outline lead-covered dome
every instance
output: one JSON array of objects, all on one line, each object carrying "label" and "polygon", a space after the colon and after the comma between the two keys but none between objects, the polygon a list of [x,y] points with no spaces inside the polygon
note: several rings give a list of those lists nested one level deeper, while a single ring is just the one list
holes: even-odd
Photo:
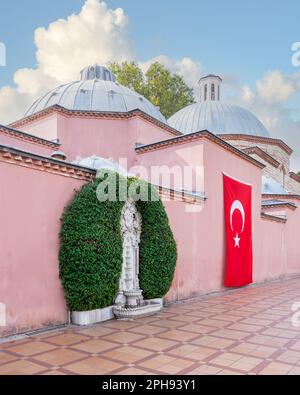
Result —
[{"label": "lead-covered dome", "polygon": [[188,106],[179,111],[169,118],[168,122],[170,126],[178,130],[183,133],[187,134],[203,130],[207,130],[215,134],[243,134],[266,137],[269,137],[269,133],[263,124],[259,121],[255,115],[245,108],[225,102],[220,100],[220,85],[222,81],[220,77],[212,75],[208,75],[199,81],[200,87],[200,102]]},{"label": "lead-covered dome", "polygon": [[143,96],[128,88],[117,83],[115,77],[111,71],[105,67],[97,65],[87,67],[81,71],[81,80],[57,87],[43,96],[34,103],[24,116],[29,116],[54,105],[58,105],[71,110],[95,111],[106,112],[118,112],[122,113],[138,109],[155,118],[162,122],[166,122],[164,116],[160,113],[159,109]]}]

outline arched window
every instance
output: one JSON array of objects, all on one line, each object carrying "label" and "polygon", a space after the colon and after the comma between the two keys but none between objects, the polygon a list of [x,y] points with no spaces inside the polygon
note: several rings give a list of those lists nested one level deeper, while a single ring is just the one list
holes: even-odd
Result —
[{"label": "arched window", "polygon": [[205,84],[204,91],[204,101],[208,100],[207,99],[207,84]]},{"label": "arched window", "polygon": [[211,87],[211,100],[213,100],[214,102],[215,98],[215,84],[212,84]]}]

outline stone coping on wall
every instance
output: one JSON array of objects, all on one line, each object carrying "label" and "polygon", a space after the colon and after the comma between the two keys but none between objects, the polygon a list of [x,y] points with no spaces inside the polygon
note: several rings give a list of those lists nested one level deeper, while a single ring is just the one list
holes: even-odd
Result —
[{"label": "stone coping on wall", "polygon": [[273,167],[278,168],[280,165],[280,163],[275,159],[267,153],[260,148],[256,146],[252,146],[254,147],[250,147],[242,149],[242,151],[246,153],[248,155],[255,154],[273,166]]},{"label": "stone coping on wall", "polygon": [[228,143],[221,138],[217,136],[206,130],[198,132],[187,134],[172,138],[168,139],[145,145],[137,146],[135,149],[138,154],[147,153],[153,151],[167,148],[171,146],[182,144],[186,144],[195,141],[203,139],[207,139],[236,155],[245,160],[262,169],[266,166],[244,152]]},{"label": "stone coping on wall", "polygon": [[244,141],[250,142],[254,142],[271,145],[276,145],[283,149],[287,154],[291,155],[293,152],[292,148],[290,147],[283,141],[282,140],[270,137],[265,137],[252,135],[240,134],[218,134],[219,137],[225,140]]},{"label": "stone coping on wall", "polygon": [[162,200],[167,199],[165,200],[171,199],[169,200],[180,201],[192,204],[203,204],[207,199],[207,198],[204,193],[195,193],[195,192],[179,190],[168,188],[161,186],[154,185],[157,189]]},{"label": "stone coping on wall", "polygon": [[269,220],[275,222],[281,223],[285,223],[287,222],[287,218],[282,217],[274,215],[267,213],[269,214],[262,212],[261,213],[261,218],[267,220]]},{"label": "stone coping on wall", "polygon": [[263,201],[262,202],[262,208],[266,209],[273,208],[288,208],[292,210],[295,210],[297,207],[293,202],[276,200],[265,200]]},{"label": "stone coping on wall", "polygon": [[43,171],[63,176],[89,181],[93,179],[96,174],[95,170],[86,168],[67,162],[61,160],[55,159],[14,148],[4,145],[0,145],[0,162],[4,162],[36,170]]},{"label": "stone coping on wall", "polygon": [[300,200],[300,195],[296,194],[273,194],[269,193],[271,194],[262,194],[262,198],[265,199],[269,199],[271,200],[278,199],[297,200]]},{"label": "stone coping on wall", "polygon": [[290,178],[294,180],[299,183],[300,183],[300,176],[297,174],[291,171],[290,173],[289,171],[289,174]]},{"label": "stone coping on wall", "polygon": [[71,110],[66,108],[59,105],[54,105],[38,112],[32,115],[25,117],[10,124],[9,126],[14,127],[18,127],[23,126],[37,120],[43,119],[52,113],[57,113],[61,114],[65,116],[74,117],[92,118],[107,119],[131,119],[135,117],[139,117],[150,123],[155,125],[168,132],[173,135],[179,136],[183,134],[169,125],[156,119],[139,109],[135,109],[127,112],[117,112],[82,110]]},{"label": "stone coping on wall", "polygon": [[57,149],[61,145],[59,143],[55,142],[39,137],[33,135],[26,132],[22,131],[9,127],[6,126],[0,125],[0,134],[4,134],[17,139],[28,142],[33,143],[40,145],[46,146],[53,149]]}]

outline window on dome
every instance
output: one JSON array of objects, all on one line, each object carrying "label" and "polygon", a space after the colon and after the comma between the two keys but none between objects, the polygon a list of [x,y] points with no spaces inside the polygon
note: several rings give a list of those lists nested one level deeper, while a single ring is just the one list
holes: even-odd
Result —
[{"label": "window on dome", "polygon": [[214,102],[215,98],[215,84],[212,84],[211,89],[211,100],[213,100]]},{"label": "window on dome", "polygon": [[207,98],[207,84],[205,84],[204,91],[204,99],[206,102]]}]

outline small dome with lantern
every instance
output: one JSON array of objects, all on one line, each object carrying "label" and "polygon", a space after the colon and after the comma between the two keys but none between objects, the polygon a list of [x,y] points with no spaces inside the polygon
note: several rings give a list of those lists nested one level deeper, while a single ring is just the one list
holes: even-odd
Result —
[{"label": "small dome with lantern", "polygon": [[221,87],[222,79],[218,76],[210,74],[200,79],[199,83],[200,93],[200,101],[190,105],[182,109],[169,118],[168,122],[170,126],[185,134],[193,133],[203,130],[207,130],[215,134],[242,134],[265,137],[270,137],[268,131],[255,115],[248,110],[244,108],[221,100]]}]

